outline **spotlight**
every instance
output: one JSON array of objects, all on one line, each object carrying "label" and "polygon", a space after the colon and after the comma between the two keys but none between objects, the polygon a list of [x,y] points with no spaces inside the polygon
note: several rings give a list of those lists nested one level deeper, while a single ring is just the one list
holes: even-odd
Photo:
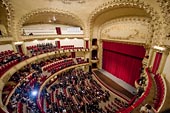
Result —
[{"label": "spotlight", "polygon": [[33,90],[31,93],[32,96],[36,96],[38,92],[36,91],[38,90]]}]

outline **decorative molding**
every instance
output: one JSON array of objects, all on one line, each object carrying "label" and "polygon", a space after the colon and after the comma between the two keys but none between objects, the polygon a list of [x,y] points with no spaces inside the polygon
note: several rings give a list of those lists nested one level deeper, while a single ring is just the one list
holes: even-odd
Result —
[{"label": "decorative molding", "polygon": [[[123,18],[118,18],[105,23],[99,27],[98,33],[98,37],[101,38],[101,37],[105,37],[116,40],[127,40],[139,38],[145,41],[146,44],[150,44],[151,43],[151,39],[152,29],[150,23],[151,19],[150,18],[142,17],[121,17]],[[108,32],[116,28],[114,27],[116,26],[110,27],[113,25],[119,24],[123,22],[127,22],[130,23],[128,22],[135,23],[139,23],[139,21],[141,25],[142,24],[147,27],[148,33],[149,34],[144,34],[140,33],[140,31],[136,29],[133,30],[135,31],[131,34],[128,35],[130,36],[124,37],[112,37],[108,34],[106,33]],[[105,29],[107,30],[103,29],[107,27],[109,27],[109,29],[107,29]]]},{"label": "decorative molding", "polygon": [[112,8],[115,9],[113,8],[124,7],[136,7],[144,10],[150,15],[152,22],[151,20],[151,25],[153,29],[153,35],[152,33],[153,41],[152,39],[153,44],[155,44],[159,43],[159,39],[158,38],[161,33],[159,30],[160,26],[161,23],[159,14],[154,10],[154,8],[144,2],[137,0],[111,0],[113,1],[109,1],[96,8],[90,15],[88,20],[88,24],[87,26],[89,30],[88,33],[87,31],[89,37],[93,36],[92,35],[94,25],[94,21],[97,16],[102,12],[103,12],[108,9]]},{"label": "decorative molding", "polygon": [[12,35],[11,31],[12,32],[14,24],[14,9],[12,5],[11,6],[12,3],[8,0],[2,0],[2,6],[3,4],[7,12],[6,16],[7,14],[7,28],[8,36],[11,36]]},{"label": "decorative molding", "polygon": [[170,40],[170,1],[168,0],[156,0],[159,4],[159,5],[161,8],[161,12],[163,17],[162,24],[162,30],[165,32],[161,35],[165,35],[162,37],[166,39],[166,40]]},{"label": "decorative molding", "polygon": [[82,27],[84,29],[85,28],[84,25],[83,21],[76,15],[68,11],[61,10],[49,8],[39,8],[41,9],[34,10],[28,13],[21,18],[18,23],[17,26],[18,30],[17,28],[17,35],[20,36],[22,35],[21,29],[24,23],[31,17],[39,13],[45,13],[43,12],[47,13],[51,13],[49,12],[56,13],[59,15],[63,15],[67,17],[70,17],[78,21],[76,22],[81,25],[79,26]]}]

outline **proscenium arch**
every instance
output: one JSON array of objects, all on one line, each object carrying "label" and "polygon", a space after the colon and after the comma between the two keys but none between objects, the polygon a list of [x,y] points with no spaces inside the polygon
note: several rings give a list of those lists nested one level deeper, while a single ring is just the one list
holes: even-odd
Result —
[{"label": "proscenium arch", "polygon": [[[100,27],[98,29],[97,35],[99,42],[100,42],[103,40],[106,40],[116,42],[129,44],[136,45],[140,45],[145,47],[146,51],[145,55],[149,55],[149,49],[148,45],[150,44],[152,40],[151,38],[152,34],[150,33],[152,33],[152,29],[150,24],[149,24],[151,20],[151,19],[147,17],[143,17],[133,16],[131,17],[126,17],[116,18],[107,22],[103,23],[105,24],[100,25]],[[148,37],[144,37],[142,41],[138,42],[134,42],[130,39],[139,38],[137,35],[137,37],[132,35],[133,36],[129,36],[125,38],[117,37],[113,37],[112,39],[108,38],[109,39],[104,39],[102,38],[106,36],[103,36],[102,31],[109,26],[111,26],[116,23],[123,22],[128,22],[126,21],[131,22],[138,22],[142,23],[141,22],[145,24],[145,25],[148,24]],[[99,43],[98,50],[99,50],[98,53],[98,58],[103,60],[103,47],[102,43],[100,43]],[[100,61],[98,64],[98,67],[102,69],[102,67],[103,61],[101,60]]]},{"label": "proscenium arch", "polygon": [[22,35],[21,29],[24,23],[26,22],[32,17],[38,14],[43,13],[54,13],[58,15],[63,15],[64,16],[74,18],[72,19],[76,20],[77,23],[84,31],[85,27],[83,21],[76,15],[68,11],[61,10],[49,8],[39,8],[41,9],[34,10],[26,14],[22,17],[21,18],[18,23],[17,35],[20,36],[21,36],[21,33]]},{"label": "proscenium arch", "polygon": [[159,28],[162,23],[161,24],[160,17],[156,11],[154,11],[154,10],[150,5],[146,4],[143,2],[139,2],[139,0],[132,1],[118,0],[120,1],[114,0],[113,1],[109,1],[103,4],[94,10],[90,15],[88,19],[88,24],[87,26],[89,31],[85,32],[87,33],[88,37],[90,37],[90,39],[92,39],[93,33],[93,29],[95,24],[95,20],[102,14],[109,10],[113,10],[119,8],[127,8],[125,7],[133,8],[137,8],[142,10],[146,12],[146,14],[148,14],[151,19],[151,24],[153,29],[152,38],[152,44],[156,44],[160,42],[159,41],[157,37],[158,34],[160,34]]}]

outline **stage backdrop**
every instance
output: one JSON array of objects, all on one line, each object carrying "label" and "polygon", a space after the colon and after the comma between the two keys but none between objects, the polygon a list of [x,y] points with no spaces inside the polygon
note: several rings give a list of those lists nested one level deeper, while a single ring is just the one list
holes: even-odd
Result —
[{"label": "stage backdrop", "polygon": [[143,46],[133,45],[121,43],[111,42],[107,41],[103,41],[103,64],[102,68],[107,71],[131,85],[134,86],[134,82],[140,75],[140,71],[142,67],[142,61],[145,55],[145,49]]}]

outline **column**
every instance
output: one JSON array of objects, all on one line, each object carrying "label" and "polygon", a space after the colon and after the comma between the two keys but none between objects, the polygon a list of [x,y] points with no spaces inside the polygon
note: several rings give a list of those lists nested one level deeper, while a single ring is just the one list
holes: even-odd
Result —
[{"label": "column", "polygon": [[169,52],[167,50],[162,53],[162,57],[159,65],[157,73],[162,74],[165,64],[166,61],[169,54]]},{"label": "column", "polygon": [[148,66],[149,67],[151,68],[152,66],[152,62],[154,57],[154,53],[153,49],[150,49],[149,55]]}]

